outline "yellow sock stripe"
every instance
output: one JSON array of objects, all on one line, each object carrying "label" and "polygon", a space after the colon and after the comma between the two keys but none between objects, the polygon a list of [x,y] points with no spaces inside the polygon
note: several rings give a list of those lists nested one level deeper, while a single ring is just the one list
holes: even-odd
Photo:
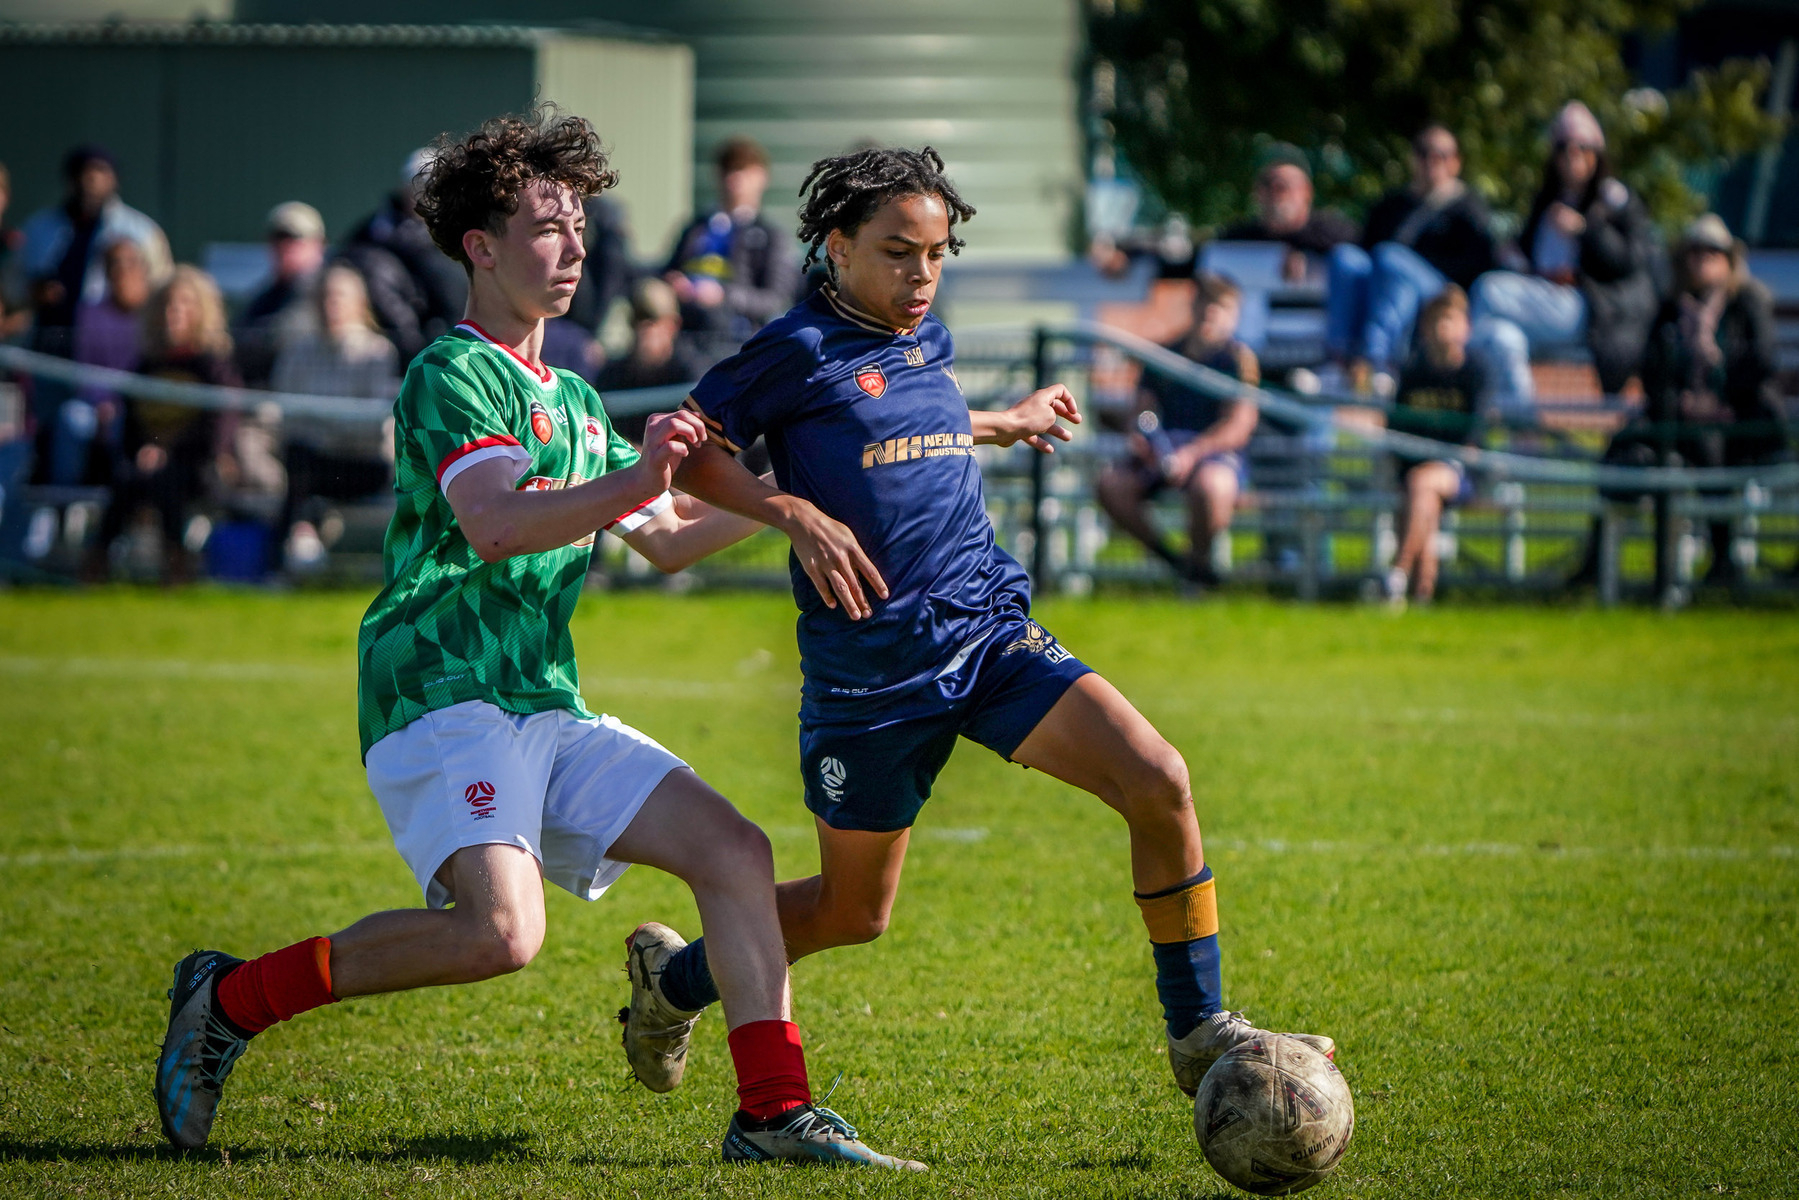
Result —
[{"label": "yellow sock stripe", "polygon": [[1165,944],[1189,941],[1217,934],[1219,930],[1214,880],[1210,879],[1172,894],[1149,899],[1136,898],[1152,943]]}]

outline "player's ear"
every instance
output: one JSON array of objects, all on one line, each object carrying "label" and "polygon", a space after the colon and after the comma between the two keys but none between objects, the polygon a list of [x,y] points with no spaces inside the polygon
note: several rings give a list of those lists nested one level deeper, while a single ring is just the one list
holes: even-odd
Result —
[{"label": "player's ear", "polygon": [[492,245],[493,237],[488,231],[481,229],[471,229],[464,232],[462,239],[462,247],[469,262],[476,268],[491,268],[496,264]]},{"label": "player's ear", "polygon": [[841,229],[832,229],[827,235],[825,243],[826,254],[830,261],[840,269],[846,265],[849,255],[850,239]]}]

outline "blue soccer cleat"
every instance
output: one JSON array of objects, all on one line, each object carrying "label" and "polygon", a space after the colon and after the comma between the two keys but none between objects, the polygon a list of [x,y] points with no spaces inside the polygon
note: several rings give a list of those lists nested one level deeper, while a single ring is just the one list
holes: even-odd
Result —
[{"label": "blue soccer cleat", "polygon": [[170,992],[171,1010],[168,1031],[156,1064],[154,1093],[164,1134],[175,1147],[192,1150],[206,1145],[224,1083],[248,1042],[221,1021],[215,996],[215,981],[223,971],[244,961],[218,951],[195,951],[177,964]]},{"label": "blue soccer cleat", "polygon": [[929,1170],[924,1163],[878,1153],[861,1142],[856,1131],[843,1117],[827,1108],[806,1104],[784,1113],[766,1123],[753,1121],[740,1111],[733,1116],[723,1143],[723,1159],[727,1162],[760,1162],[791,1161],[870,1166],[893,1170],[919,1172]]}]

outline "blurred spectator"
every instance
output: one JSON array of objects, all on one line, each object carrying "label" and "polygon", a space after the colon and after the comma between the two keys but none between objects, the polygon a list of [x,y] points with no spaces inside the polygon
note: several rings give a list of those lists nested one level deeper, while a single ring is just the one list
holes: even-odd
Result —
[{"label": "blurred spectator", "polygon": [[1221,241],[1284,242],[1290,250],[1283,265],[1283,276],[1291,283],[1303,282],[1315,273],[1335,246],[1357,239],[1355,223],[1334,210],[1313,210],[1314,191],[1309,166],[1302,152],[1289,144],[1277,144],[1264,152],[1253,190],[1257,217],[1227,227],[1218,235]]},{"label": "blurred spectator", "polygon": [[[390,408],[398,387],[399,362],[394,346],[377,329],[364,282],[354,269],[340,262],[325,271],[314,301],[316,332],[304,336],[283,350],[275,365],[272,381],[277,391],[369,400],[371,417],[378,418]],[[322,535],[322,500],[360,500],[384,489],[390,481],[392,456],[391,421],[374,420],[351,422],[295,414],[284,419],[286,490],[279,526],[291,562],[303,567],[318,562],[330,539]]]},{"label": "blurred spectator", "polygon": [[[1637,466],[1669,465],[1695,467],[1749,466],[1783,461],[1790,456],[1790,439],[1777,376],[1777,337],[1772,296],[1765,286],[1747,274],[1745,249],[1717,215],[1705,214],[1687,226],[1675,252],[1675,291],[1660,307],[1650,333],[1641,369],[1646,401],[1643,418],[1619,431],[1606,453],[1605,461]],[[1729,521],[1713,521],[1710,528],[1711,559],[1705,582],[1735,583],[1741,571],[1732,554]],[[1575,583],[1597,577],[1597,521],[1588,554]],[[1608,499],[1628,501],[1637,497],[1610,491]]]},{"label": "blurred spectator", "polygon": [[1526,409],[1535,395],[1528,362],[1533,351],[1586,345],[1590,349],[1603,391],[1617,394],[1637,370],[1658,301],[1653,271],[1659,247],[1646,205],[1610,172],[1602,129],[1588,108],[1575,100],[1564,107],[1551,126],[1552,152],[1519,240],[1523,258],[1514,270],[1488,272],[1475,282],[1470,295],[1476,350],[1490,360],[1498,389],[1508,406]]},{"label": "blurred spectator", "polygon": [[4,163],[0,163],[0,340],[11,338],[23,330],[30,320],[26,296],[22,281],[20,263],[24,237],[23,232],[5,223],[11,197],[10,175]]},{"label": "blurred spectator", "polygon": [[317,331],[317,290],[326,255],[326,231],[321,215],[310,204],[292,200],[272,208],[265,222],[272,273],[271,283],[251,299],[240,316],[235,333],[237,364],[247,387],[267,387],[278,355],[287,344]]},{"label": "blurred spectator", "polygon": [[363,275],[379,328],[394,343],[403,362],[408,362],[426,345],[461,320],[466,302],[468,281],[463,269],[437,249],[416,210],[416,179],[430,159],[428,150],[415,151],[403,168],[401,185],[388,195],[379,208],[350,234],[341,254]]},{"label": "blurred spectator", "polygon": [[708,366],[733,353],[762,325],[785,311],[794,303],[801,280],[797,253],[786,230],[763,218],[760,209],[769,178],[767,154],[749,138],[731,138],[719,147],[716,158],[720,206],[716,211],[696,218],[680,235],[663,274],[682,306],[683,338]]},{"label": "blurred spectator", "polygon": [[[132,398],[126,402],[120,467],[114,490],[89,559],[87,576],[98,579],[107,576],[110,547],[141,508],[154,508],[160,520],[167,583],[182,582],[192,577],[192,560],[184,542],[191,506],[205,494],[208,468],[217,459],[229,482],[238,475],[228,451],[236,423],[230,415],[181,404]],[[222,298],[215,282],[198,268],[182,264],[148,302],[144,329],[144,357],[139,371],[146,376],[179,382],[229,386],[238,385]]]},{"label": "blurred spectator", "polygon": [[[596,387],[603,396],[620,391],[676,385],[695,381],[705,372],[705,365],[679,337],[682,319],[673,289],[661,279],[647,277],[637,283],[632,296],[633,345],[628,356],[607,364],[600,374]],[[634,442],[640,441],[648,413],[622,415],[614,423],[622,434]]]},{"label": "blurred spectator", "polygon": [[120,200],[114,159],[106,149],[90,145],[71,150],[62,163],[68,193],[63,203],[34,214],[23,227],[22,268],[34,308],[35,348],[67,358],[72,351],[74,316],[81,302],[100,303],[106,292],[105,269],[97,250],[119,239],[130,239],[139,245],[154,283],[167,279],[172,262],[164,233],[152,219]]},{"label": "blurred spectator", "polygon": [[1328,348],[1334,359],[1350,365],[1350,384],[1355,390],[1366,391],[1372,371],[1389,371],[1406,359],[1413,325],[1421,305],[1452,282],[1464,290],[1497,264],[1486,205],[1460,180],[1462,163],[1455,135],[1439,124],[1423,129],[1412,141],[1411,186],[1385,194],[1370,211],[1359,244],[1341,243],[1330,251]]},{"label": "blurred spectator", "polygon": [[569,317],[549,318],[544,322],[540,358],[545,365],[572,371],[590,384],[594,383],[605,360],[605,353],[594,335]]},{"label": "blurred spectator", "polygon": [[629,252],[630,238],[623,208],[610,196],[601,195],[588,198],[584,203],[586,224],[583,241],[587,254],[580,283],[565,316],[592,337],[597,335],[614,305],[629,296],[637,271]]},{"label": "blurred spectator", "polygon": [[[1489,390],[1482,365],[1467,351],[1471,327],[1467,294],[1452,282],[1422,306],[1418,319],[1418,343],[1400,374],[1394,402],[1387,419],[1388,429],[1451,444],[1474,445],[1480,441]],[[1397,458],[1405,495],[1403,540],[1395,562],[1386,579],[1386,598],[1396,607],[1405,603],[1409,581],[1417,601],[1428,604],[1434,596],[1438,572],[1437,538],[1443,507],[1468,501],[1474,490],[1466,467],[1455,460],[1400,453]]]},{"label": "blurred spectator", "polygon": [[[142,353],[142,320],[151,290],[148,266],[137,243],[127,239],[113,242],[102,251],[108,291],[99,303],[83,303],[76,311],[73,359],[79,363],[127,371],[138,370]],[[63,404],[53,445],[52,482],[64,484],[107,484],[114,478],[123,423],[124,399],[112,390],[88,386]]]},{"label": "blurred spectator", "polygon": [[[1257,427],[1257,408],[1247,397],[1221,398],[1146,370],[1139,394],[1135,429],[1130,435],[1131,457],[1107,469],[1095,483],[1096,494],[1113,521],[1192,583],[1211,584],[1219,581],[1210,551],[1216,538],[1228,532],[1235,500],[1247,477],[1244,448]],[[1253,351],[1234,339],[1241,303],[1239,288],[1224,277],[1204,272],[1199,278],[1192,331],[1171,349],[1191,360],[1252,386],[1259,382],[1259,365]],[[1166,543],[1149,518],[1145,503],[1164,488],[1174,488],[1187,494],[1190,547],[1184,558]]]}]

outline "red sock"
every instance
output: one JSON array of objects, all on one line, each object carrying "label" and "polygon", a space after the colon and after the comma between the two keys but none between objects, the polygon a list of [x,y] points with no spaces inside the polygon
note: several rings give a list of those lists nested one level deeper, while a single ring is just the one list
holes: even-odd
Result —
[{"label": "red sock", "polygon": [[800,1031],[794,1023],[778,1020],[763,1020],[747,1023],[730,1031],[727,1040],[737,1073],[741,1110],[752,1119],[765,1120],[811,1101]]},{"label": "red sock", "polygon": [[231,970],[216,986],[216,997],[227,1020],[252,1035],[296,1014],[336,1002],[331,990],[329,940],[324,937],[314,937],[247,962]]}]

